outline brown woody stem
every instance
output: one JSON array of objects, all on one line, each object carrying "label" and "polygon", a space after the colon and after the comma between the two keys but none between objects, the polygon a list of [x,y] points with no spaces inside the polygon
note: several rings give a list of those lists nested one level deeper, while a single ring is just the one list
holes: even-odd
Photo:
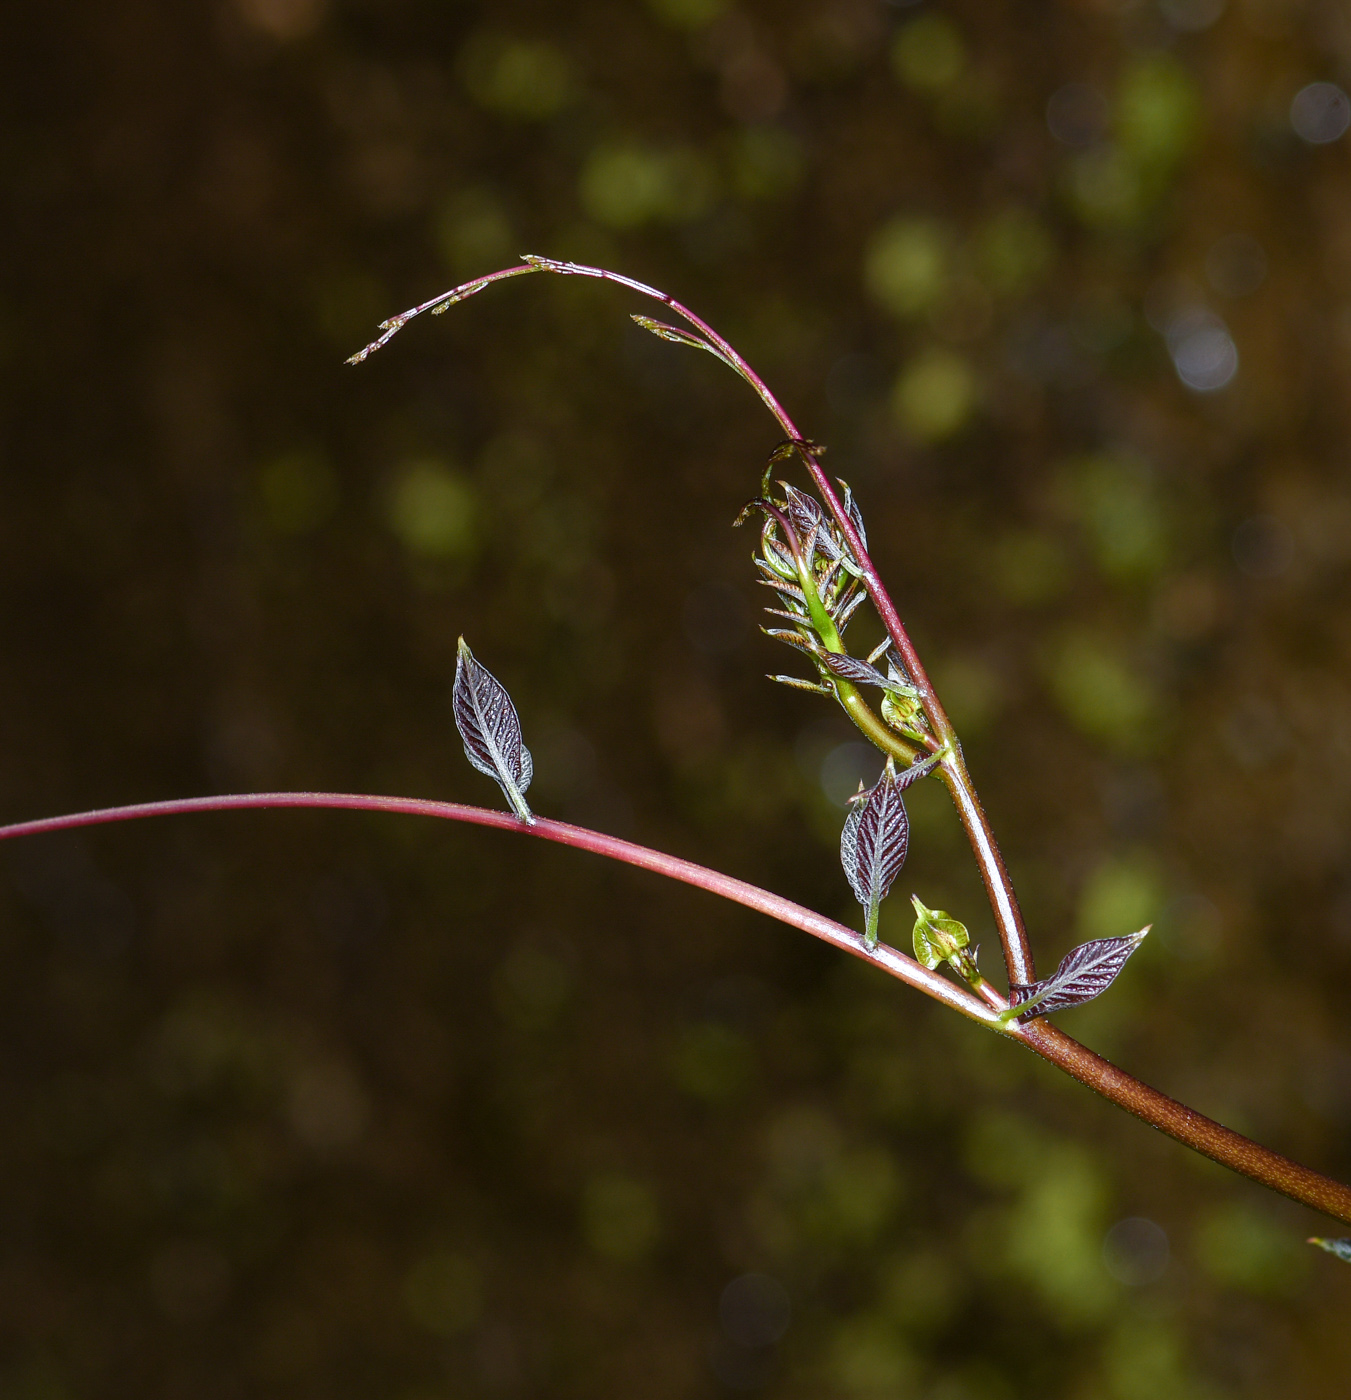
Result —
[{"label": "brown woody stem", "polygon": [[1351,1187],[1301,1165],[1200,1114],[1123,1071],[1040,1018],[1018,1028],[1014,1035],[1032,1050],[1097,1093],[1199,1153],[1267,1187],[1341,1221],[1351,1225]]}]

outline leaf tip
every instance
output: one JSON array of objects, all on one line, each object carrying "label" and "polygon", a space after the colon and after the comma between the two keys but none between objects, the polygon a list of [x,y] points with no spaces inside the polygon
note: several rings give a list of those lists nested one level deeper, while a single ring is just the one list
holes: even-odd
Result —
[{"label": "leaf tip", "polygon": [[1351,1263],[1351,1238],[1334,1238],[1310,1237],[1306,1242],[1324,1251],[1345,1262]]}]

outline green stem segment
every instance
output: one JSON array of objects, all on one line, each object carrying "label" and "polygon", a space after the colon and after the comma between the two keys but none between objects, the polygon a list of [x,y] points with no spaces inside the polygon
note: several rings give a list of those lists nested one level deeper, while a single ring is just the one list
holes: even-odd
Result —
[{"label": "green stem segment", "polygon": [[875,949],[878,943],[878,929],[880,906],[880,901],[875,893],[870,900],[866,910],[865,919],[864,942],[869,949]]},{"label": "green stem segment", "polygon": [[[878,716],[867,703],[856,686],[842,678],[831,675],[829,679],[841,705],[859,730],[878,748],[909,766],[919,756],[919,748],[904,739]],[[796,559],[799,584],[807,603],[812,626],[826,650],[836,655],[847,655],[846,649],[835,623],[820,598],[815,581],[805,561]]]}]

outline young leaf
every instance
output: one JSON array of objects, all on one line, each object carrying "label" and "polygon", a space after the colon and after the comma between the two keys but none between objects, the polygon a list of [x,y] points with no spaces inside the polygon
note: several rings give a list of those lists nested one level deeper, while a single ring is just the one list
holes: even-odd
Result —
[{"label": "young leaf", "polygon": [[779,442],[769,455],[762,479],[762,492],[768,494],[773,475],[774,467],[780,462],[803,453],[818,461],[826,450],[825,446],[806,439],[786,438]]},{"label": "young leaf", "polygon": [[1139,932],[1123,937],[1090,941],[1071,950],[1064,958],[1053,976],[1025,986],[1010,987],[1010,1009],[1000,1015],[1002,1019],[1023,1019],[1086,1003],[1101,994],[1119,974],[1129,957],[1142,943],[1151,926],[1147,926]]},{"label": "young leaf", "polygon": [[902,792],[919,779],[931,773],[947,755],[949,749],[945,747],[938,752],[923,760],[913,763],[901,771],[897,776],[897,787]]},{"label": "young leaf", "polygon": [[533,824],[534,818],[523,796],[533,777],[533,760],[523,742],[518,714],[505,688],[474,657],[462,636],[458,645],[458,657],[452,698],[455,723],[463,741],[467,759],[474,768],[497,781],[516,815],[524,822]]},{"label": "young leaf", "polygon": [[866,910],[865,939],[870,947],[876,944],[877,911],[903,865],[908,851],[909,824],[902,797],[902,784],[898,783],[893,760],[889,756],[878,783],[858,800],[846,820],[841,837],[841,858],[846,876],[856,897]]},{"label": "young leaf", "polygon": [[836,478],[844,493],[843,506],[846,514],[854,526],[860,541],[866,550],[867,544],[867,537],[861,513],[850,488],[842,479]]},{"label": "young leaf", "polygon": [[803,636],[800,632],[783,629],[761,627],[762,634],[785,643],[819,660],[824,656],[815,640]]},{"label": "young leaf", "polygon": [[854,683],[871,685],[900,694],[912,696],[917,694],[914,688],[894,677],[888,677],[866,662],[854,657],[833,653],[826,653],[821,658],[828,669],[840,678]]},{"label": "young leaf", "polygon": [[706,351],[730,367],[735,368],[722,352],[705,340],[665,323],[643,315],[632,314],[630,319],[662,340]]},{"label": "young leaf", "polygon": [[854,613],[867,599],[867,593],[860,590],[852,596],[836,614],[835,619],[837,630],[842,636]]},{"label": "young leaf", "polygon": [[1323,1250],[1346,1262],[1351,1263],[1351,1238],[1329,1238],[1311,1237],[1307,1242],[1318,1247]]},{"label": "young leaf", "polygon": [[770,675],[766,678],[789,687],[827,696],[832,696],[833,692],[829,687],[807,680],[786,675]]},{"label": "young leaf", "polygon": [[822,509],[816,500],[806,493],[784,482],[779,482],[784,489],[786,513],[792,522],[800,538],[804,540],[821,526],[823,519]]}]

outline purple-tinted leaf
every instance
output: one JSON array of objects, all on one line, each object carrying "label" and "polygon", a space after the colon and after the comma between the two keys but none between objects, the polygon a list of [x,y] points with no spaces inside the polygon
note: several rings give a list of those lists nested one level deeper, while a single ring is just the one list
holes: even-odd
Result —
[{"label": "purple-tinted leaf", "polygon": [[1307,1240],[1308,1243],[1312,1244],[1346,1262],[1351,1263],[1351,1238],[1328,1238],[1314,1237]]},{"label": "purple-tinted leaf", "polygon": [[1062,961],[1053,976],[1025,986],[1010,987],[1010,1009],[1026,1007],[1017,1019],[1022,1020],[1086,1003],[1101,994],[1118,975],[1131,955],[1140,945],[1149,931],[1149,926],[1139,932],[1123,937],[1090,941],[1071,950]]},{"label": "purple-tinted leaf", "polygon": [[747,521],[757,511],[765,512],[773,510],[776,515],[778,510],[766,498],[758,497],[747,502],[738,513],[733,522],[733,528],[739,527]]},{"label": "purple-tinted leaf", "polygon": [[804,538],[822,524],[822,510],[819,504],[812,496],[786,483],[781,482],[785,496],[785,512],[793,523],[800,537]]},{"label": "purple-tinted leaf", "polygon": [[841,862],[851,889],[860,903],[866,907],[868,903],[868,892],[858,884],[858,864],[857,833],[866,800],[853,800],[843,826],[841,836]]},{"label": "purple-tinted leaf", "polygon": [[844,510],[854,527],[865,550],[867,546],[867,536],[860,510],[852,494],[850,487],[842,480],[837,478],[838,483],[843,490],[844,494],[842,503]]},{"label": "purple-tinted leaf", "polygon": [[784,675],[768,675],[769,679],[789,687],[827,696],[831,696],[833,692],[827,686],[800,678]]},{"label": "purple-tinted leaf", "polygon": [[513,810],[522,821],[532,824],[534,819],[523,796],[533,777],[533,760],[523,742],[518,714],[505,688],[474,657],[466,642],[460,637],[452,700],[455,723],[463,741],[467,759],[474,768],[497,781]]},{"label": "purple-tinted leaf", "polygon": [[811,639],[804,637],[801,633],[785,629],[769,628],[763,628],[759,629],[767,636],[791,646],[811,656],[815,659],[820,659],[818,645]]},{"label": "purple-tinted leaf", "polygon": [[842,679],[857,684],[874,685],[884,688],[888,685],[887,678],[866,662],[855,657],[833,653],[825,653],[821,659],[829,671]]},{"label": "purple-tinted leaf", "polygon": [[795,438],[786,438],[779,442],[771,452],[767,462],[772,465],[801,454],[805,454],[819,460],[826,452],[826,447],[811,440]]},{"label": "purple-tinted leaf", "polygon": [[[757,580],[760,584],[776,589],[783,598],[790,596],[799,601],[805,602],[805,595],[797,583],[783,577],[769,560],[758,555],[754,557],[754,562],[764,577]],[[795,569],[792,577],[796,577]]]},{"label": "purple-tinted leaf", "polygon": [[902,668],[898,666],[894,657],[888,656],[888,678],[894,688],[905,694],[917,697],[919,692]]},{"label": "purple-tinted leaf", "polygon": [[850,656],[826,652],[821,659],[829,670],[842,679],[858,684],[865,684],[907,695],[915,695],[914,689],[897,678],[884,675],[866,661]]},{"label": "purple-tinted leaf", "polygon": [[782,577],[788,580],[797,576],[796,564],[791,554],[774,538],[767,533],[762,538],[762,546],[766,560],[772,570],[779,571]]},{"label": "purple-tinted leaf", "polygon": [[837,554],[832,554],[829,548],[825,552],[831,560],[828,568],[821,574],[817,585],[820,596],[825,600],[838,581],[843,565],[843,557]]},{"label": "purple-tinted leaf", "polygon": [[835,618],[837,630],[842,633],[855,612],[868,597],[865,591],[859,589],[838,611]]},{"label": "purple-tinted leaf", "polygon": [[888,759],[879,781],[853,809],[846,820],[841,839],[841,857],[846,876],[856,897],[865,908],[873,910],[887,894],[904,863],[908,851],[909,825],[892,759]]},{"label": "purple-tinted leaf", "polygon": [[932,772],[941,763],[947,752],[945,749],[903,769],[897,775],[896,780],[898,789],[903,792],[916,781]]}]

